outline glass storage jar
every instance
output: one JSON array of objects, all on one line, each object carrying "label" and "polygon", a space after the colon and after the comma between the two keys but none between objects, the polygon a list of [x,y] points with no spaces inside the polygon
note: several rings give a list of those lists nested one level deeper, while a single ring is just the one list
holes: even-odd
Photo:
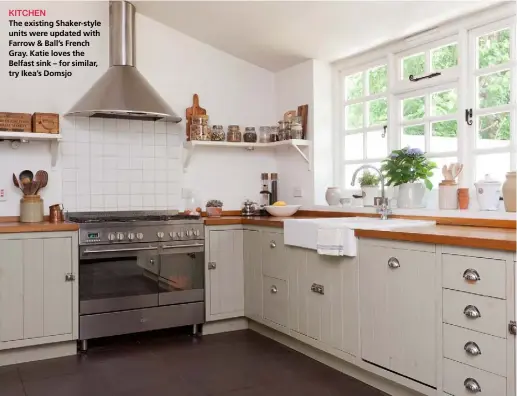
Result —
[{"label": "glass storage jar", "polygon": [[269,141],[271,142],[275,142],[279,141],[279,136],[278,134],[279,130],[278,126],[271,126],[270,129]]},{"label": "glass storage jar", "polygon": [[208,125],[208,115],[192,115],[192,122],[190,128],[190,140],[211,140],[211,131]]},{"label": "glass storage jar", "polygon": [[226,135],[222,125],[213,125],[212,127],[212,131],[211,140],[214,141],[225,141],[226,139]]},{"label": "glass storage jar", "polygon": [[258,141],[261,143],[268,143],[270,140],[270,127],[268,126],[260,126],[259,128],[259,132]]},{"label": "glass storage jar", "polygon": [[227,135],[227,141],[230,142],[241,142],[242,140],[242,135],[240,131],[240,127],[237,125],[229,125]]},{"label": "glass storage jar", "polygon": [[255,130],[255,127],[247,127],[246,126],[245,131],[243,138],[244,142],[253,143],[257,142],[257,134]]},{"label": "glass storage jar", "polygon": [[290,139],[288,128],[289,122],[285,121],[279,121],[278,124],[278,139],[279,141],[288,140]]},{"label": "glass storage jar", "polygon": [[297,122],[292,121],[291,123],[290,134],[292,139],[303,139],[303,129],[301,124]]}]

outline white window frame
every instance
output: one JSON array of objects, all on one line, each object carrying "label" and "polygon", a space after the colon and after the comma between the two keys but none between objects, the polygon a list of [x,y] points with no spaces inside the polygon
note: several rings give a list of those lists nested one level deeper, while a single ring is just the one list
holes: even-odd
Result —
[{"label": "white window frame", "polygon": [[[502,4],[482,11],[439,27],[425,33],[391,43],[368,52],[334,63],[334,82],[339,83],[338,94],[335,98],[340,101],[333,108],[340,113],[335,119],[337,125],[335,135],[336,147],[334,159],[334,184],[341,186],[344,191],[350,192],[353,188],[344,184],[344,166],[355,164],[359,165],[379,162],[384,158],[355,160],[344,160],[344,100],[343,90],[345,77],[387,62],[388,66],[388,88],[386,92],[388,96],[388,153],[392,150],[400,147],[400,127],[401,115],[398,100],[401,95],[415,96],[414,92],[430,89],[435,93],[441,86],[455,85],[458,93],[458,148],[457,152],[428,153],[430,158],[457,157],[465,166],[461,182],[466,186],[472,186],[475,181],[473,146],[476,138],[467,137],[474,132],[467,129],[464,110],[475,106],[468,106],[474,95],[468,90],[471,84],[470,65],[471,59],[467,56],[472,53],[471,44],[469,39],[471,31],[485,28],[490,25],[498,26],[510,22],[513,47],[511,74],[511,105],[507,105],[511,112],[511,144],[507,150],[498,149],[489,149],[496,152],[512,150],[511,165],[514,170],[517,162],[517,89],[512,88],[517,86],[517,64],[515,57],[517,50],[515,19],[515,7],[511,4]],[[440,71],[442,75],[436,78],[414,82],[401,80],[401,59],[412,54],[458,41],[458,66]],[[430,52],[427,53],[426,72],[430,72],[431,63]],[[360,103],[374,98],[361,98]],[[380,128],[367,128],[373,131]],[[477,121],[474,114],[472,120]],[[366,154],[367,147],[363,149]],[[487,113],[493,113],[492,109]],[[443,118],[452,119],[448,116]]]}]

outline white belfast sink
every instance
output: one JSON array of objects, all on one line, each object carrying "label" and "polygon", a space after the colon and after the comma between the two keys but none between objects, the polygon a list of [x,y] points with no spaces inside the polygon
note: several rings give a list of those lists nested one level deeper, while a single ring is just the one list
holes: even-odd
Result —
[{"label": "white belfast sink", "polygon": [[[341,218],[290,219],[284,220],[284,244],[294,246],[315,250],[322,254],[340,255],[353,256],[357,256],[357,239],[354,234],[354,229],[379,230],[387,230],[385,231],[410,227],[422,227],[436,225],[435,221],[410,220],[402,219],[393,219],[381,220],[380,218],[360,217],[345,217]],[[329,253],[329,249],[324,248],[324,245],[332,246],[335,251]]]}]

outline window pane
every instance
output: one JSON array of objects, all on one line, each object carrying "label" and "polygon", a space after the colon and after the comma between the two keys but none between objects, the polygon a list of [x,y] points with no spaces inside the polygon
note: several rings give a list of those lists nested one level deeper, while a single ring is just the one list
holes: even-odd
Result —
[{"label": "window pane", "polygon": [[369,120],[368,125],[370,126],[374,125],[385,124],[387,120],[387,98],[381,98],[373,101],[367,102],[369,114]]},{"label": "window pane", "polygon": [[456,113],[457,109],[457,94],[456,90],[447,90],[449,91],[437,92],[431,94],[431,115],[436,116],[451,114]]},{"label": "window pane", "polygon": [[479,68],[483,68],[504,63],[510,60],[510,29],[504,29],[478,38],[478,64]]},{"label": "window pane", "polygon": [[346,100],[356,99],[364,96],[363,83],[363,73],[361,72],[345,77]]},{"label": "window pane", "polygon": [[445,121],[433,123],[431,125],[431,131],[430,152],[448,152],[457,150],[457,131],[458,125],[456,120],[452,120],[448,121]]},{"label": "window pane", "polygon": [[345,107],[346,127],[347,130],[351,130],[361,128],[363,127],[363,103],[360,103],[351,105]]},{"label": "window pane", "polygon": [[477,148],[486,148],[503,147],[508,145],[510,140],[510,113],[506,112],[502,113],[497,113],[479,117],[478,122],[478,131]]},{"label": "window pane", "polygon": [[345,148],[345,160],[354,160],[363,159],[363,133],[356,133],[358,134],[345,135],[344,150]]},{"label": "window pane", "polygon": [[496,154],[478,155],[476,158],[476,181],[484,178],[486,174],[490,174],[494,178],[502,182],[505,180],[506,172],[510,172],[510,153],[498,153]]},{"label": "window pane", "polygon": [[387,156],[387,137],[382,138],[383,131],[375,131],[367,133],[367,159],[379,158],[383,158]]},{"label": "window pane", "polygon": [[375,94],[387,91],[387,66],[385,65],[372,69],[370,69],[368,73],[369,89],[369,94]]},{"label": "window pane", "polygon": [[505,70],[500,72],[485,75],[478,77],[478,101],[480,108],[484,108],[503,105],[510,103],[510,70]]},{"label": "window pane", "polygon": [[402,100],[403,114],[403,120],[410,120],[423,118],[425,114],[425,97],[420,97],[410,98]]},{"label": "window pane", "polygon": [[405,127],[403,129],[401,139],[401,143],[402,147],[408,146],[414,148],[419,148],[425,151],[425,127],[422,123],[422,125],[416,125]]},{"label": "window pane", "polygon": [[402,59],[402,67],[403,71],[402,76],[403,79],[408,79],[410,75],[416,76],[425,73],[425,56],[424,52],[419,54],[414,55]]},{"label": "window pane", "polygon": [[450,68],[456,66],[458,63],[458,47],[456,43],[438,48],[431,51],[432,65],[432,70],[442,70]]},{"label": "window pane", "polygon": [[456,157],[449,157],[445,158],[428,158],[432,161],[436,163],[437,168],[433,170],[433,175],[430,179],[433,184],[433,189],[438,189],[439,185],[439,184],[443,179],[442,171],[441,170],[444,165],[449,165],[453,163],[457,163],[458,161]]}]

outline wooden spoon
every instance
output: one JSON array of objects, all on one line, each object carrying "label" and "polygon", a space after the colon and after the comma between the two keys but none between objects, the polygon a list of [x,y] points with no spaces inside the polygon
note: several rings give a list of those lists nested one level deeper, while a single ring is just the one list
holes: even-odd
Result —
[{"label": "wooden spoon", "polygon": [[18,188],[19,188],[22,193],[23,193],[23,188],[22,188],[18,179],[14,173],[13,172],[12,178],[13,176],[13,184]]},{"label": "wooden spoon", "polygon": [[48,174],[46,171],[40,170],[36,173],[36,179],[39,183],[38,187],[35,192],[36,195],[38,193],[40,189],[46,187],[48,182]]}]

